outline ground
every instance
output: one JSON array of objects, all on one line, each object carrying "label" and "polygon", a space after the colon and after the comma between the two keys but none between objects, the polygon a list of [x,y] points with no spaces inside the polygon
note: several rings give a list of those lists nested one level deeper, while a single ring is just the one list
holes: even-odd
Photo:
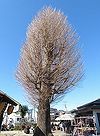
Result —
[{"label": "ground", "polygon": [[[24,132],[18,131],[1,131],[0,136],[33,136],[33,134],[25,134]],[[54,136],[66,136],[66,134],[59,130],[53,132]]]}]

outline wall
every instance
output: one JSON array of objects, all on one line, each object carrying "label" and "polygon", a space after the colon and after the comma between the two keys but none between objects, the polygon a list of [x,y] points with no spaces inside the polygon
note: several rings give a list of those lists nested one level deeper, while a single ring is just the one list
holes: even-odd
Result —
[{"label": "wall", "polygon": [[[97,133],[100,134],[100,109],[95,109],[94,111],[93,109],[93,113],[95,124],[97,129]],[[99,118],[98,116],[99,113]]]}]

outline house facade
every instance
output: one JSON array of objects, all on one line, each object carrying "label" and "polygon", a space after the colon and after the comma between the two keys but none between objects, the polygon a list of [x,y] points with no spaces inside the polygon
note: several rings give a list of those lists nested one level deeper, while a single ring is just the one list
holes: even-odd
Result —
[{"label": "house facade", "polygon": [[[5,117],[7,113],[7,116],[11,114],[16,106],[20,104],[15,100],[2,91],[0,89],[0,129],[1,131],[1,126],[3,122],[4,117],[5,119]],[[6,121],[7,123],[7,118]],[[6,114],[5,113],[6,111]]]},{"label": "house facade", "polygon": [[95,125],[97,130],[97,133],[100,134],[100,99],[98,99],[96,100],[81,106],[77,107],[77,109],[70,112],[73,113],[74,113],[76,117],[82,117],[85,116],[83,117],[88,116],[92,116],[94,120]]},{"label": "house facade", "polygon": [[33,109],[28,109],[28,111],[25,116],[23,120],[20,114],[20,105],[17,105],[14,109],[13,114],[12,112],[9,116],[5,110],[4,117],[4,119],[2,124],[7,124],[8,126],[9,123],[13,125],[14,126],[23,122],[32,122],[30,123],[34,122],[33,123],[35,122],[34,118]]}]

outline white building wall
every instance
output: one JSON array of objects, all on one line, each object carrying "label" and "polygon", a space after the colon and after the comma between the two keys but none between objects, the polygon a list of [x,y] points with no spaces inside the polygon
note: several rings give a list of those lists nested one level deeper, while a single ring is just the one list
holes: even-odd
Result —
[{"label": "white building wall", "polygon": [[[16,112],[19,110],[19,105],[15,107],[14,108],[13,113],[9,115],[7,115],[6,111],[4,117],[2,124],[7,124],[7,126],[12,119],[13,126],[14,125],[17,123],[20,123],[21,119],[20,112]],[[27,114],[26,113],[25,120],[31,122],[32,121],[36,123],[37,121],[37,113],[36,109],[34,110],[32,109],[31,108]]]},{"label": "white building wall", "polygon": [[100,134],[100,126],[98,118],[97,113],[100,113],[100,112],[99,108],[98,110],[94,110],[93,113],[95,123],[96,127],[98,133]]}]

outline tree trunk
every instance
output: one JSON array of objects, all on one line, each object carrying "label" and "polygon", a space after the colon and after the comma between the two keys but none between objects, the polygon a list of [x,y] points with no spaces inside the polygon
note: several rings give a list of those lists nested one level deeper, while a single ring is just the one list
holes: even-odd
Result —
[{"label": "tree trunk", "polygon": [[38,113],[37,125],[44,134],[46,136],[48,136],[51,132],[50,118],[50,105],[49,100],[46,100],[45,103],[42,103],[42,102],[39,104]]},{"label": "tree trunk", "polygon": [[50,105],[49,100],[47,100],[46,105],[47,109],[46,107],[46,134],[49,135],[47,134],[51,133],[51,124],[50,111]]}]

